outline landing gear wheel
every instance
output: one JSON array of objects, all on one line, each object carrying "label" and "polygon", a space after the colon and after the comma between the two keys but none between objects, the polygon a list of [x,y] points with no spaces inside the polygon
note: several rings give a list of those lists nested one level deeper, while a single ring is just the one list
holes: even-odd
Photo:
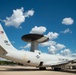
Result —
[{"label": "landing gear wheel", "polygon": [[54,71],[60,71],[62,69],[60,68],[54,68]]},{"label": "landing gear wheel", "polygon": [[39,70],[46,70],[46,67],[39,67]]}]

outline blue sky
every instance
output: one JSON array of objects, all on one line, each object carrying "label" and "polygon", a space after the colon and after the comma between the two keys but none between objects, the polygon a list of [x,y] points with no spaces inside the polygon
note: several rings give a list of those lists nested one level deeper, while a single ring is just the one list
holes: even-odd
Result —
[{"label": "blue sky", "polygon": [[[30,45],[21,40],[21,37],[22,35],[30,33],[30,32],[41,33],[45,35],[49,36],[50,40],[46,43],[45,44],[41,44],[40,49],[42,52],[59,53],[64,53],[62,54],[69,53],[75,53],[76,51],[76,24],[75,26],[76,22],[76,0],[30,0],[32,1],[28,0],[0,0],[0,22],[4,29],[7,35],[12,43],[16,48],[20,50],[21,49],[28,50],[27,46],[29,47]],[[9,18],[6,18],[7,17]]]}]

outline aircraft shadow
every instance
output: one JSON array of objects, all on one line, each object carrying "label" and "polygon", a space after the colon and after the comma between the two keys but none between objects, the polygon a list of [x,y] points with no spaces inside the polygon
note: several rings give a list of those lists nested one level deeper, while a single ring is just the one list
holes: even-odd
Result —
[{"label": "aircraft shadow", "polygon": [[[5,70],[0,70],[1,71],[45,71],[43,70],[35,69],[31,69],[21,68],[9,68]],[[48,69],[47,71],[49,71]]]},{"label": "aircraft shadow", "polygon": [[23,69],[18,68],[16,69],[7,69],[7,71],[39,71],[39,69],[25,69],[21,68]]}]

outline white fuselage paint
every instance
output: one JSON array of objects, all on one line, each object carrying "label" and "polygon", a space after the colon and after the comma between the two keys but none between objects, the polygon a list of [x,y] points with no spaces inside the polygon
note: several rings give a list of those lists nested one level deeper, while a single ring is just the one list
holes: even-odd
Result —
[{"label": "white fuselage paint", "polygon": [[[40,51],[36,52],[22,51],[17,51],[19,50],[15,51],[12,51],[3,56],[1,57],[3,57],[10,60],[20,63],[25,65],[34,66],[38,67],[40,64],[40,62],[43,62],[43,65],[40,66],[48,66],[49,67],[53,65],[54,64],[55,65],[56,63],[56,65],[61,62],[64,62],[69,61],[74,59],[70,57],[59,56],[61,55],[55,55],[43,53],[38,52]],[[29,61],[30,61],[30,62],[29,63]]]}]

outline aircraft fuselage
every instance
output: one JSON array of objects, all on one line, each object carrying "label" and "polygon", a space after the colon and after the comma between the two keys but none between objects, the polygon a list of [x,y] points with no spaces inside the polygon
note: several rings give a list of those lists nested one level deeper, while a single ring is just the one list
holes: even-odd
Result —
[{"label": "aircraft fuselage", "polygon": [[12,53],[12,51],[8,53],[7,54],[2,56],[3,57],[10,60],[20,63],[26,65],[39,67],[37,66],[44,66],[44,67],[48,66],[49,67],[54,64],[54,65],[62,62],[66,62],[71,60],[74,59],[70,57],[66,57],[58,55],[46,54],[47,53],[36,52],[22,51],[20,51],[16,50],[18,51],[13,51]]}]

